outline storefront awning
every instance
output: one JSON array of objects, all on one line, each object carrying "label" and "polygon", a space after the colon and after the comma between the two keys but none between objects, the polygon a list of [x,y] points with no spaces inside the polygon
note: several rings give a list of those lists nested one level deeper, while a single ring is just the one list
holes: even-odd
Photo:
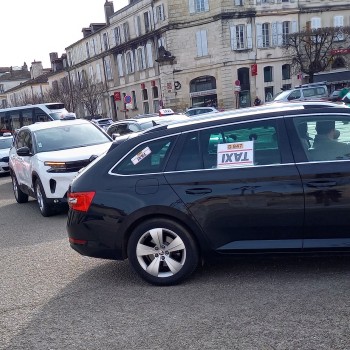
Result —
[{"label": "storefront awning", "polygon": [[350,82],[350,71],[343,71],[339,72],[325,73],[319,74],[314,76],[314,83],[326,81],[328,83],[341,83]]}]

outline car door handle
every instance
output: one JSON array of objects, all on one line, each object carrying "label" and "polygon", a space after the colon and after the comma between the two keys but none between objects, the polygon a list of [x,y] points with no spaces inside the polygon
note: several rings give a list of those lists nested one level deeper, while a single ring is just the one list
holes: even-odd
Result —
[{"label": "car door handle", "polygon": [[187,195],[188,194],[200,195],[203,194],[208,194],[212,192],[212,190],[208,188],[196,188],[194,189],[189,189],[185,191]]},{"label": "car door handle", "polygon": [[332,187],[337,185],[337,182],[335,181],[319,181],[321,182],[316,181],[314,182],[308,182],[307,185],[309,187],[319,188]]}]

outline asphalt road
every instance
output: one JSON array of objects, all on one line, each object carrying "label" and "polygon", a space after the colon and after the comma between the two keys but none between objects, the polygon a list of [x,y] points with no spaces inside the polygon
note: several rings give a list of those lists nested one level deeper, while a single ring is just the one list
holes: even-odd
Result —
[{"label": "asphalt road", "polygon": [[80,256],[69,247],[65,226],[66,214],[44,219],[40,214],[35,201],[20,205],[15,202],[12,192],[10,178],[2,175],[0,182],[0,349],[86,350],[123,349],[282,349],[313,349],[317,350],[350,349],[350,257],[304,259],[293,257],[278,259],[267,258],[253,261],[249,259],[228,261],[200,268],[187,282],[175,287],[153,287],[140,280],[130,269],[127,262],[104,261]]}]

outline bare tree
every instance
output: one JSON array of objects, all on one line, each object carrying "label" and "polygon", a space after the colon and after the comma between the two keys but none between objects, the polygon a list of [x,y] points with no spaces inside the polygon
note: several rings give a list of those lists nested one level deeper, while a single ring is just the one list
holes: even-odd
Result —
[{"label": "bare tree", "polygon": [[99,108],[100,104],[103,99],[106,88],[102,82],[97,83],[94,79],[85,77],[87,75],[83,75],[81,82],[77,82],[73,87],[78,100],[82,107],[87,111],[88,115],[93,116],[99,114]]},{"label": "bare tree", "polygon": [[309,81],[311,84],[314,80],[314,75],[317,73],[322,72],[329,68],[336,56],[335,50],[343,47],[345,42],[345,47],[348,47],[349,41],[349,35],[350,31],[349,27],[336,28],[332,27],[325,28],[313,29],[307,28],[306,30],[290,34],[284,48],[286,56],[290,59],[294,75],[301,72],[309,76]]}]

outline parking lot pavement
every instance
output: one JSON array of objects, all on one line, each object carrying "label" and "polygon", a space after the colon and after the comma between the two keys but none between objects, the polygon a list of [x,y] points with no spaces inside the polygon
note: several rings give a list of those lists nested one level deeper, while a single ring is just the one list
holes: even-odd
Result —
[{"label": "parking lot pavement", "polygon": [[302,259],[297,257],[233,260],[207,265],[197,271],[191,279],[176,287],[153,287],[140,280],[131,270],[127,262],[117,262],[92,259],[81,256],[69,248],[65,226],[66,214],[46,218],[42,217],[35,201],[20,205],[15,203],[11,189],[10,177],[1,176],[0,181],[0,296],[0,349],[15,350],[52,349],[56,350],[135,349],[298,349],[350,349],[350,304],[349,300],[350,274],[350,258],[343,257]]}]

